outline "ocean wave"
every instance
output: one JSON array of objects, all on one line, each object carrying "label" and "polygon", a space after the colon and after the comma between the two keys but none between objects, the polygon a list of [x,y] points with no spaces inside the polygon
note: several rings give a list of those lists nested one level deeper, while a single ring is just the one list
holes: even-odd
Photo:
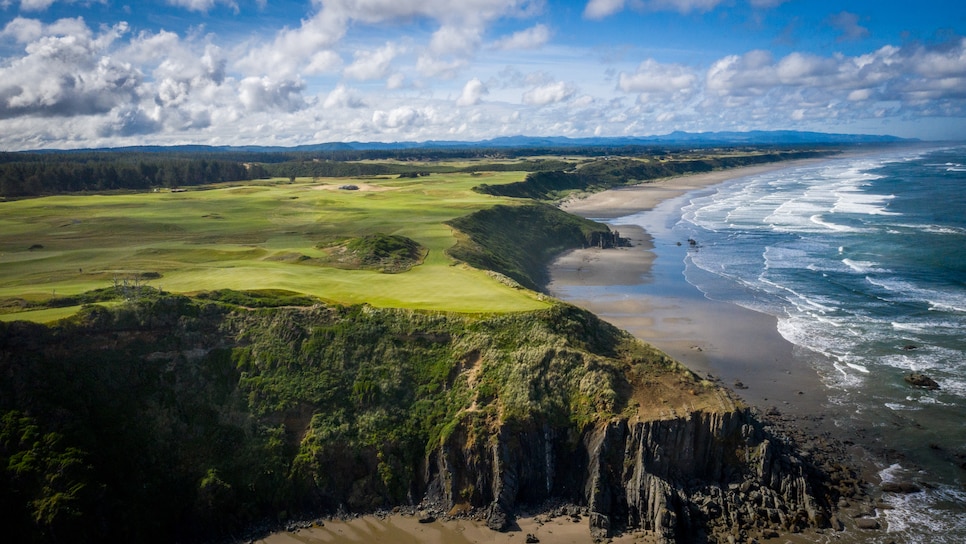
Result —
[{"label": "ocean wave", "polygon": [[934,288],[930,289],[921,287],[911,282],[897,278],[876,278],[871,276],[866,278],[869,283],[892,293],[897,300],[927,304],[931,311],[939,311],[961,313],[966,313],[966,294],[959,290]]},{"label": "ocean wave", "polygon": [[[946,543],[961,542],[962,535],[966,532],[966,519],[958,510],[959,505],[966,504],[966,490],[948,485],[940,485],[926,489],[919,493],[902,494],[892,493],[884,494],[882,500],[890,507],[881,511],[886,524],[886,531],[890,536],[905,538],[907,542],[919,542]],[[896,482],[906,480],[907,476],[920,477],[919,473],[909,473],[897,463],[880,471],[879,475],[883,482]]]},{"label": "ocean wave", "polygon": [[867,193],[855,190],[842,190],[834,193],[837,199],[831,210],[834,213],[838,213],[864,215],[903,215],[900,213],[894,212],[887,210],[888,204],[896,197],[893,195],[880,195]]},{"label": "ocean wave", "polygon": [[860,274],[866,274],[874,272],[879,273],[889,272],[889,270],[880,268],[877,266],[879,263],[868,261],[857,261],[846,258],[840,261],[848,267],[848,268]]},{"label": "ocean wave", "polygon": [[921,407],[912,406],[908,406],[900,403],[891,402],[887,402],[883,405],[894,411],[918,411],[922,409]]},{"label": "ocean wave", "polygon": [[[966,228],[948,225],[928,224],[890,223],[883,226],[899,229],[912,230],[931,234],[954,235],[966,235]],[[899,234],[906,234],[901,231],[895,231]]]},{"label": "ocean wave", "polygon": [[810,223],[826,228],[826,229],[841,233],[853,233],[862,232],[864,229],[854,227],[835,223],[825,220],[823,214],[815,214],[808,218]]}]

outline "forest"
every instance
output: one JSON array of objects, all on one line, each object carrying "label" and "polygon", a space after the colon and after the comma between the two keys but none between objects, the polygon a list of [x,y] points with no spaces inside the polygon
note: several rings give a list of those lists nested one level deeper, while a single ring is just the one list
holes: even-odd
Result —
[{"label": "forest", "polygon": [[[113,191],[143,191],[158,188],[190,187],[223,182],[275,178],[301,178],[427,175],[433,173],[468,173],[484,171],[516,171],[534,173],[526,187],[516,186],[481,191],[504,196],[547,198],[546,191],[533,188],[549,184],[560,189],[585,188],[600,184],[613,185],[613,178],[640,180],[830,153],[831,148],[812,151],[788,150],[781,147],[682,150],[670,151],[664,148],[634,147],[607,148],[593,146],[567,148],[564,153],[572,159],[560,158],[561,149],[527,148],[390,149],[382,150],[274,151],[220,150],[216,148],[142,148],[56,152],[0,153],[0,198],[18,198],[58,194]],[[601,157],[619,156],[647,159],[648,165],[636,160],[634,171],[614,172],[615,162],[600,168]],[[591,167],[582,170],[583,178],[577,179],[564,173],[578,163],[586,163]]]}]

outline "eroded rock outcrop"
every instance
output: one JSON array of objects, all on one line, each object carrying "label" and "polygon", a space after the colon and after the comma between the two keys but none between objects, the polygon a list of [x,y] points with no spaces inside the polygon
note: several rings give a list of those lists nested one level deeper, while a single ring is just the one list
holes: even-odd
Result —
[{"label": "eroded rock outcrop", "polygon": [[590,426],[577,435],[545,425],[515,430],[505,427],[483,443],[468,441],[465,431],[454,432],[444,446],[430,454],[426,465],[427,501],[446,509],[465,501],[486,509],[488,525],[495,530],[505,529],[518,505],[537,505],[551,498],[569,501],[585,507],[592,536],[601,540],[621,530],[643,530],[664,542],[694,542],[732,535],[740,540],[783,532],[829,527],[831,509],[828,494],[816,468],[803,461],[789,444],[766,431],[747,409],[736,407],[730,411],[689,413],[680,417],[648,420],[621,418]]}]

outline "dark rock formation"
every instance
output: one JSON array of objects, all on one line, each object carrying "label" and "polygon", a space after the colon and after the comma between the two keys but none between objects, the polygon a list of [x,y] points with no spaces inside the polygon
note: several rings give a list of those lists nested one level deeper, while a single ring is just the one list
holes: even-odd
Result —
[{"label": "dark rock formation", "polygon": [[881,487],[882,492],[893,493],[907,494],[920,492],[923,490],[917,485],[910,482],[884,482]]},{"label": "dark rock formation", "polygon": [[914,372],[904,377],[904,380],[911,385],[931,390],[935,390],[939,389],[938,383],[930,377],[920,373]]},{"label": "dark rock formation", "polygon": [[746,409],[719,412],[693,412],[683,417],[648,421],[621,419],[587,427],[579,437],[547,427],[524,430],[504,427],[484,444],[468,442],[466,432],[455,431],[446,444],[430,455],[426,465],[426,501],[447,508],[465,499],[486,509],[489,528],[505,531],[518,504],[539,504],[554,497],[585,506],[591,534],[601,540],[621,530],[642,529],[663,542],[689,542],[733,534],[753,538],[773,534],[831,527],[830,491],[814,467],[802,460],[788,443],[768,433]]}]

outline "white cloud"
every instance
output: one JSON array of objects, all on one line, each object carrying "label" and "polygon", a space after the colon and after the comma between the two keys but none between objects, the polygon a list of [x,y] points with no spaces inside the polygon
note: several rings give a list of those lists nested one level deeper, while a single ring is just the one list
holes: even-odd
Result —
[{"label": "white cloud", "polygon": [[[694,12],[704,12],[711,11],[725,0],[590,0],[585,8],[583,14],[585,18],[597,20],[611,16],[629,7],[638,11],[676,11],[683,14]],[[752,4],[757,7],[775,6],[785,0],[752,0]]]},{"label": "white cloud", "polygon": [[306,63],[311,63],[320,51],[329,50],[344,37],[348,20],[346,16],[328,9],[324,9],[313,17],[303,20],[300,27],[293,29],[286,28],[279,32],[272,43],[254,45],[236,66],[247,74],[265,74],[270,72],[277,77],[292,77],[303,69]]},{"label": "white cloud", "polygon": [[27,43],[37,39],[44,33],[44,26],[39,20],[20,17],[16,17],[8,23],[0,33],[0,37],[8,37],[12,38],[19,43]]},{"label": "white cloud", "polygon": [[458,25],[442,25],[433,35],[429,47],[430,52],[436,55],[468,55],[477,50],[482,39],[482,29],[476,26]]},{"label": "white cloud", "polygon": [[424,76],[445,79],[453,79],[458,71],[468,65],[467,59],[457,59],[443,60],[430,55],[421,55],[417,62],[417,71]]},{"label": "white cloud", "polygon": [[546,25],[538,24],[533,27],[513,34],[497,41],[493,44],[495,48],[505,50],[536,49],[544,45],[549,41],[551,34],[550,30]]},{"label": "white cloud", "polygon": [[423,122],[425,114],[411,107],[405,106],[401,106],[388,111],[378,110],[373,112],[372,119],[373,124],[381,130],[396,131],[415,126]]},{"label": "white cloud", "polygon": [[724,0],[652,0],[646,1],[642,2],[644,9],[653,10],[665,10],[676,11],[686,14],[694,11],[699,12],[704,12],[712,10]]},{"label": "white cloud", "polygon": [[49,8],[57,0],[21,0],[20,5],[21,11],[43,11]]},{"label": "white cloud", "polygon": [[597,20],[602,19],[619,12],[623,10],[625,6],[625,0],[590,0],[586,6],[583,13],[585,18]]},{"label": "white cloud", "polygon": [[463,107],[476,105],[480,103],[483,95],[487,94],[488,90],[479,78],[473,78],[465,84],[461,94],[455,103],[459,106]]},{"label": "white cloud", "polygon": [[19,36],[36,38],[25,46],[26,55],[15,60],[0,69],[0,118],[24,115],[31,116],[54,117],[105,113],[117,106],[136,99],[142,76],[136,67],[116,60],[105,54],[109,47],[127,28],[119,25],[96,35],[76,20],[66,20],[40,29],[40,37],[31,32]]},{"label": "white cloud", "polygon": [[343,62],[341,56],[336,52],[329,50],[323,50],[312,55],[304,71],[311,75],[338,71],[342,66]]},{"label": "white cloud", "polygon": [[524,104],[538,106],[543,106],[568,100],[576,93],[576,90],[564,82],[559,81],[537,87],[528,91],[523,94],[522,100]]},{"label": "white cloud", "polygon": [[698,80],[697,75],[690,69],[682,65],[674,64],[663,64],[651,59],[647,59],[639,65],[635,72],[631,74],[620,72],[618,86],[623,92],[653,93],[666,94],[691,90]]},{"label": "white cloud", "polygon": [[239,5],[233,0],[166,0],[169,5],[184,8],[190,11],[205,13],[211,10],[217,4],[223,4],[231,8],[233,8],[236,13],[239,11]]},{"label": "white cloud", "polygon": [[355,55],[355,61],[344,69],[344,75],[349,78],[360,80],[369,80],[386,78],[389,73],[392,61],[401,51],[397,46],[391,43],[387,43],[382,47],[376,50],[364,51],[357,51]]},{"label": "white cloud", "polygon": [[406,79],[404,75],[400,73],[394,73],[387,78],[386,83],[386,88],[390,90],[398,89],[403,88],[406,82]]},{"label": "white cloud", "polygon": [[837,41],[851,41],[863,39],[869,35],[868,29],[858,24],[859,19],[858,15],[844,11],[828,17],[828,23],[834,28],[840,31],[841,35],[837,39]]},{"label": "white cloud", "polygon": [[755,50],[742,55],[729,55],[713,63],[707,72],[706,83],[708,89],[722,95],[760,95],[778,83],[771,53],[761,50]]},{"label": "white cloud", "polygon": [[293,112],[301,110],[307,105],[302,95],[304,84],[298,81],[286,80],[276,81],[266,77],[250,77],[240,81],[239,92],[239,97],[242,104],[250,111],[259,112],[270,111]]},{"label": "white cloud", "polygon": [[364,102],[360,99],[356,97],[352,91],[344,85],[340,84],[328,94],[323,104],[324,109],[343,108],[360,108],[365,106]]},{"label": "white cloud", "polygon": [[[541,8],[544,0],[465,0],[455,3],[448,0],[314,0],[313,4],[321,7],[314,15],[303,20],[298,28],[286,28],[279,32],[271,44],[255,45],[238,66],[249,74],[266,74],[270,70],[274,77],[291,77],[303,71],[308,60],[320,50],[330,49],[342,40],[351,23],[392,25],[408,23],[415,19],[435,20],[439,25],[428,45],[420,71],[426,75],[452,74],[453,69],[478,49],[486,26],[497,18],[508,16],[530,16]],[[441,57],[458,57],[447,61]]]}]

